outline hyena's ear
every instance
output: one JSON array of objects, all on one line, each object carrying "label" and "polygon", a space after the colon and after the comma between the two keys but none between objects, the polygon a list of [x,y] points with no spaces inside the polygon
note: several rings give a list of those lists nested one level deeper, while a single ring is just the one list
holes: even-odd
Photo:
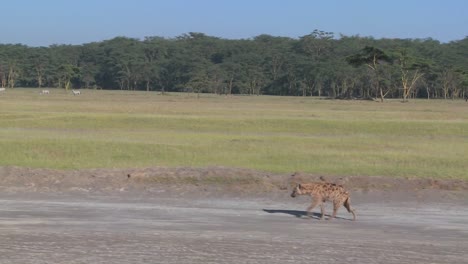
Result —
[{"label": "hyena's ear", "polygon": [[302,186],[299,182],[297,185],[298,188],[302,189]]}]

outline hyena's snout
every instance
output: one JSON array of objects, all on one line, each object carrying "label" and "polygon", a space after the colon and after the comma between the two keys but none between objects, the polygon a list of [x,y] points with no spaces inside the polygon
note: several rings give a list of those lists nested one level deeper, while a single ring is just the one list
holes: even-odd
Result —
[{"label": "hyena's snout", "polygon": [[291,197],[294,198],[296,197],[296,192],[292,192],[294,193],[291,193]]}]

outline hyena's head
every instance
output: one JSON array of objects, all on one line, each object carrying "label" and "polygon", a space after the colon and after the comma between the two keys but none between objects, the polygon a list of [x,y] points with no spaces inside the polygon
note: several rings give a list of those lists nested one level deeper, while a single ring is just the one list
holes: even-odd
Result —
[{"label": "hyena's head", "polygon": [[293,197],[293,198],[297,196],[295,195],[301,195],[302,193],[302,188],[301,184],[297,184],[293,190],[292,194],[291,192],[291,197]]}]

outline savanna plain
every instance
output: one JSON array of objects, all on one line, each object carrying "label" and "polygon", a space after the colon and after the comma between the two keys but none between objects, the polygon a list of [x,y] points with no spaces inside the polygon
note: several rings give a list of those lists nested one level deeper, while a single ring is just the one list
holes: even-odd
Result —
[{"label": "savanna plain", "polygon": [[[468,223],[468,103],[461,100],[410,100],[407,104],[395,99],[384,102],[349,100],[329,100],[322,98],[266,96],[231,96],[202,94],[85,90],[78,96],[61,89],[49,89],[51,94],[40,94],[38,89],[14,88],[0,93],[0,263],[339,263],[468,263]],[[290,198],[289,193],[294,182],[320,181],[320,178],[345,186],[351,193],[353,207],[357,213],[357,221],[349,221],[350,216],[343,207],[334,221],[319,221],[316,207],[313,218],[306,217],[304,209],[311,203],[308,197]],[[325,209],[331,213],[329,203]]]}]

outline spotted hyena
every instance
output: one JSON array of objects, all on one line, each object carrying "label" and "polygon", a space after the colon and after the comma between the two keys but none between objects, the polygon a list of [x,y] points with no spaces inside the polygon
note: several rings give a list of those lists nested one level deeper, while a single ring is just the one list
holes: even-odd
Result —
[{"label": "spotted hyena", "polygon": [[292,193],[291,192],[291,197],[296,197],[296,195],[308,195],[312,196],[313,200],[312,204],[307,208],[307,212],[308,216],[311,216],[312,210],[319,204],[321,208],[321,219],[323,219],[325,213],[324,202],[329,201],[333,201],[333,215],[328,219],[330,220],[336,217],[337,212],[339,208],[343,205],[353,216],[353,222],[356,218],[355,213],[351,207],[350,200],[350,196],[343,186],[331,183],[323,182],[316,182],[312,183],[307,183],[297,184]]}]

